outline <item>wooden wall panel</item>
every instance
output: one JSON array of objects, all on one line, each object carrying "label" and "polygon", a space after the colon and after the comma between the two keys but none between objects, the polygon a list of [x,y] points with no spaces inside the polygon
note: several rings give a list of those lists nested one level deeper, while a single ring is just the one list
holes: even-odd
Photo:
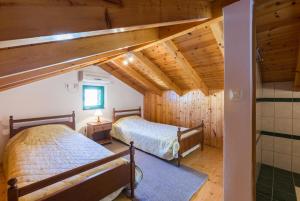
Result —
[{"label": "wooden wall panel", "polygon": [[205,136],[205,144],[215,147],[222,148],[223,136],[223,125],[224,95],[223,90],[211,90],[209,96],[204,96],[200,90],[193,90],[180,97],[175,92],[171,91],[165,91],[161,97],[152,93],[146,92],[144,98],[144,118],[150,121],[168,124],[185,127],[192,127],[196,126],[200,124],[203,119],[205,126],[204,132]]}]

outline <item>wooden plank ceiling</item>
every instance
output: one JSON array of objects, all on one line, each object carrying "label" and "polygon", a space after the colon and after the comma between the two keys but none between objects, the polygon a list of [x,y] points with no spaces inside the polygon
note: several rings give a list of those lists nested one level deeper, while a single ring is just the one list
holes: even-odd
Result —
[{"label": "wooden plank ceiling", "polygon": [[[92,64],[96,64],[102,68],[138,91],[142,93],[149,91],[159,95],[166,90],[172,90],[181,95],[193,89],[201,89],[204,94],[208,94],[208,90],[215,89],[222,89],[224,80],[224,50],[222,17],[215,13],[220,13],[220,7],[213,7],[219,4],[210,0],[177,0],[171,4],[168,0],[159,1],[160,5],[147,0],[135,1],[131,0],[115,1],[123,4],[115,4],[105,0],[101,1],[90,0],[86,1],[78,0],[47,1],[27,0],[23,1],[15,0],[4,0],[0,3],[0,35],[0,91],[8,89],[70,71],[80,69]],[[62,40],[48,35],[56,33],[71,33],[71,40]],[[47,7],[45,15],[40,15],[42,7]],[[74,13],[83,17],[75,24],[77,17]],[[13,18],[1,17],[5,13]],[[61,11],[61,7],[65,8],[67,15]],[[85,12],[76,12],[80,8]]]},{"label": "wooden plank ceiling", "polygon": [[[215,20],[204,23],[195,27],[189,31],[185,30],[166,40],[161,40],[128,53],[111,60],[103,62],[111,66],[117,67],[120,69],[131,69],[158,87],[161,91],[168,90],[172,90],[181,95],[193,89],[201,89],[204,94],[208,94],[208,90],[217,89],[223,89],[224,83],[224,65],[223,52],[224,54],[222,17]],[[153,88],[151,89],[136,77],[132,76],[132,80],[136,85],[140,84],[145,90],[149,90],[157,94],[161,94],[161,92]],[[215,36],[212,28],[218,26],[219,37]],[[101,63],[98,65],[106,69]],[[123,70],[125,74],[127,71]]]},{"label": "wooden plank ceiling", "polygon": [[[257,45],[260,49],[263,60],[260,64],[262,73],[262,82],[294,81],[297,73],[295,73],[297,64],[297,59],[299,54],[300,36],[300,0],[259,0],[255,2],[257,6],[256,13]],[[295,85],[300,86],[300,78]]]}]

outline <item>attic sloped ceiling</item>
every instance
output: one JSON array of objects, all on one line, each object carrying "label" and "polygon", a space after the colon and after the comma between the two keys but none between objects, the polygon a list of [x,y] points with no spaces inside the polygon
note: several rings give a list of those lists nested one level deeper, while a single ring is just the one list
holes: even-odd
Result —
[{"label": "attic sloped ceiling", "polygon": [[[142,93],[149,91],[159,94],[166,90],[174,90],[177,94],[182,95],[191,89],[200,88],[206,95],[209,89],[219,89],[223,87],[223,59],[222,50],[223,46],[222,41],[223,36],[222,28],[217,29],[217,35],[210,26],[217,24],[222,26],[222,17],[217,17],[203,22],[199,22],[199,18],[193,20],[193,15],[187,16],[194,22],[188,23],[179,16],[177,21],[172,21],[173,24],[181,23],[181,24],[148,29],[126,30],[124,32],[109,34],[109,30],[105,35],[96,35],[92,37],[81,37],[70,40],[43,42],[32,45],[26,43],[31,40],[25,40],[26,44],[20,46],[21,43],[14,43],[19,45],[8,48],[3,47],[0,40],[0,91],[5,90],[42,79],[79,69],[93,64],[97,64],[102,68]],[[135,61],[123,67],[123,61],[129,53],[135,55]],[[163,26],[163,22],[155,26]],[[32,2],[28,0],[24,4]],[[34,2],[31,6],[37,6]],[[22,7],[23,5],[16,5]]]},{"label": "attic sloped ceiling", "polygon": [[[223,89],[224,84],[224,61],[222,52],[222,48],[211,30],[210,26],[201,26],[201,27],[192,31],[179,36],[167,41],[163,40],[159,43],[138,51],[130,53],[120,56],[116,59],[112,59],[112,62],[117,62],[120,69],[130,69],[137,72],[161,90],[174,90],[174,85],[177,90],[177,94],[181,95],[193,89],[201,89],[205,95],[207,94],[209,89]],[[184,58],[190,67],[196,74],[202,83],[207,88],[202,88],[201,84],[200,85],[195,85],[195,81],[191,76],[193,72],[185,70],[188,66],[177,59],[179,54]],[[136,54],[149,61],[148,67],[143,64],[139,58],[136,58]],[[175,46],[170,51],[166,45],[169,41]],[[127,61],[127,58],[133,56],[134,61],[125,63],[121,61]],[[149,67],[149,65],[153,66],[158,72],[153,72]],[[165,79],[168,79],[172,84],[166,84]],[[212,23],[220,23],[220,21]],[[143,88],[147,90],[147,86]],[[107,63],[113,65],[111,62]]]},{"label": "attic sloped ceiling", "polygon": [[[262,82],[294,81],[297,73],[296,66],[297,66],[300,42],[300,0],[271,0],[267,1],[263,0],[258,0],[256,3],[256,19],[257,41],[257,46],[260,50],[263,61],[261,61],[260,65],[262,73]],[[295,86],[300,84],[295,82]]]},{"label": "attic sloped ceiling", "polygon": [[212,17],[212,10],[210,0],[178,0],[174,1],[166,0],[153,1],[145,0],[125,0],[114,2],[107,0],[61,0],[57,1],[47,0],[1,0],[0,17],[0,41],[35,37],[51,35],[62,33],[73,33],[86,32],[100,30],[111,30],[106,33],[115,33],[119,28],[134,27],[137,29],[158,27],[189,22],[201,21]]}]

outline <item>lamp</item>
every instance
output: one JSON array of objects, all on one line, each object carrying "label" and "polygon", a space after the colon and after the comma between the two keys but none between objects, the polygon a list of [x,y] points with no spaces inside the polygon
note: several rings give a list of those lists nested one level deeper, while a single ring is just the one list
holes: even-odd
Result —
[{"label": "lamp", "polygon": [[97,122],[100,123],[100,121],[101,123],[100,118],[103,114],[101,110],[96,110],[94,114],[97,118]]}]

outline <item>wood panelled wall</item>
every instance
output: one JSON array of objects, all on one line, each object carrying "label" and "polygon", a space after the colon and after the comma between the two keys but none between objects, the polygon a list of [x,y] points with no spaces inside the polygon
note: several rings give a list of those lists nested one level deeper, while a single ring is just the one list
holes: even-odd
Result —
[{"label": "wood panelled wall", "polygon": [[144,97],[144,118],[150,121],[186,127],[192,127],[200,124],[203,119],[205,126],[204,132],[205,134],[205,144],[215,147],[222,148],[223,140],[223,123],[224,95],[223,90],[214,90],[210,91],[209,96],[204,96],[200,90],[194,90],[180,97],[176,93],[172,91],[168,91],[164,92],[162,96],[147,92]]}]

